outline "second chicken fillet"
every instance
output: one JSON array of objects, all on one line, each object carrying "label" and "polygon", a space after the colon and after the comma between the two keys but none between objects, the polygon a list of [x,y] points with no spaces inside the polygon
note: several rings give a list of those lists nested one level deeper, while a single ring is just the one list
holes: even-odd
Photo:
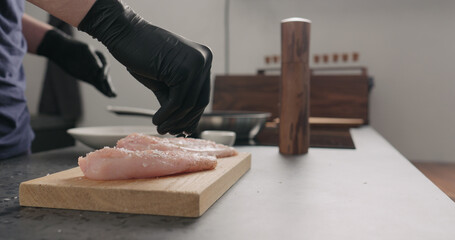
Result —
[{"label": "second chicken fillet", "polygon": [[84,157],[79,157],[78,163],[82,171],[87,178],[95,180],[114,180],[140,178],[149,178],[188,172],[193,172],[214,169],[217,164],[217,158],[237,155],[237,151],[233,148],[205,140],[185,138],[166,138],[152,137],[141,134],[132,134],[118,141],[117,146],[113,148],[106,147],[102,149],[89,153]]}]

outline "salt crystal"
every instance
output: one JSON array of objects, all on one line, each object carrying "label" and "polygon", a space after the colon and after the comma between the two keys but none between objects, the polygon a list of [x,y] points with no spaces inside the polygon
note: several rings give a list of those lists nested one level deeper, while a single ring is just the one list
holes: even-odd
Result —
[{"label": "salt crystal", "polygon": [[143,162],[142,165],[143,167],[147,167],[149,165],[147,163]]}]

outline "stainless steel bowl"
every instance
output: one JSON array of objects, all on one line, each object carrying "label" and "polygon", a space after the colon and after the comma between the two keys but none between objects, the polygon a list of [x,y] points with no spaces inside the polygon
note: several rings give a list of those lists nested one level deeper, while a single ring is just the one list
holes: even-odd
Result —
[{"label": "stainless steel bowl", "polygon": [[[202,131],[209,130],[217,130],[234,131],[236,134],[236,139],[253,139],[265,124],[266,120],[271,116],[271,113],[265,112],[237,111],[211,111],[213,112],[203,114],[199,123],[197,130],[198,136]],[[156,111],[149,109],[131,107],[115,106],[108,106],[107,110],[120,115],[131,115],[153,117]]]},{"label": "stainless steel bowl", "polygon": [[252,139],[255,137],[265,124],[266,120],[272,115],[266,112],[258,112],[226,111],[214,111],[209,113],[204,113],[200,121],[197,130],[198,135],[203,131],[208,130],[215,130],[234,131],[237,135],[236,139]]}]

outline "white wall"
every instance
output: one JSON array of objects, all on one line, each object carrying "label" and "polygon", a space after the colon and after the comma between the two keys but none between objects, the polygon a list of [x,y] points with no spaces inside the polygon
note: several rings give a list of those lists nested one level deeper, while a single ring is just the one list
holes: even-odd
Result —
[{"label": "white wall", "polygon": [[[455,64],[455,32],[452,27],[455,22],[455,1],[397,0],[378,1],[368,0],[319,1],[315,0],[231,0],[230,42],[231,46],[230,70],[232,74],[241,73],[253,74],[257,68],[263,66],[263,56],[269,54],[280,54],[280,20],[292,16],[304,17],[312,20],[311,45],[311,53],[360,52],[360,64],[367,66],[376,83],[371,96],[371,125],[384,136],[409,159],[433,161],[455,161],[455,112],[452,107],[455,102],[453,71]],[[139,13],[153,23],[210,46],[214,53],[213,74],[224,73],[224,59],[223,0],[170,1],[128,0],[127,2]],[[83,85],[85,116],[80,125],[151,124],[151,120],[145,119],[118,117],[106,112],[104,107],[109,104],[154,108],[159,106],[151,93],[130,77],[123,67],[109,56],[112,66],[111,73],[119,96],[113,100],[104,98],[89,86]],[[36,113],[37,91],[40,87],[40,79],[43,73],[41,59],[27,57],[25,61],[29,84],[28,95],[30,110]],[[108,54],[105,48],[82,32],[76,36],[91,43]],[[37,16],[43,16],[36,8],[27,5],[27,12]]]}]

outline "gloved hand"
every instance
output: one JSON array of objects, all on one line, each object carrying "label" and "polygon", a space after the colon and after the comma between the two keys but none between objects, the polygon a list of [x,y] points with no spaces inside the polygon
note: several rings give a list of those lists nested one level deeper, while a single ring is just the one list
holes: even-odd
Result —
[{"label": "gloved hand", "polygon": [[102,93],[108,97],[115,97],[116,95],[111,85],[111,80],[108,74],[109,65],[108,65],[104,56],[101,52],[93,49],[87,44],[71,38],[71,37],[57,29],[53,29],[46,32],[46,33],[37,49],[37,54],[44,56],[55,63],[70,75],[92,85]]},{"label": "gloved hand", "polygon": [[144,85],[153,91],[160,103],[161,107],[153,117],[153,122],[157,127],[158,132],[162,134],[168,133],[175,134],[184,132],[189,133],[194,132],[205,108],[209,104],[210,88],[210,72],[212,57],[211,51],[205,46],[190,41],[182,37],[152,25],[132,11],[129,7],[124,7],[118,0],[97,0],[79,25],[78,29],[86,32],[103,43],[117,60],[122,63],[133,76]]}]

